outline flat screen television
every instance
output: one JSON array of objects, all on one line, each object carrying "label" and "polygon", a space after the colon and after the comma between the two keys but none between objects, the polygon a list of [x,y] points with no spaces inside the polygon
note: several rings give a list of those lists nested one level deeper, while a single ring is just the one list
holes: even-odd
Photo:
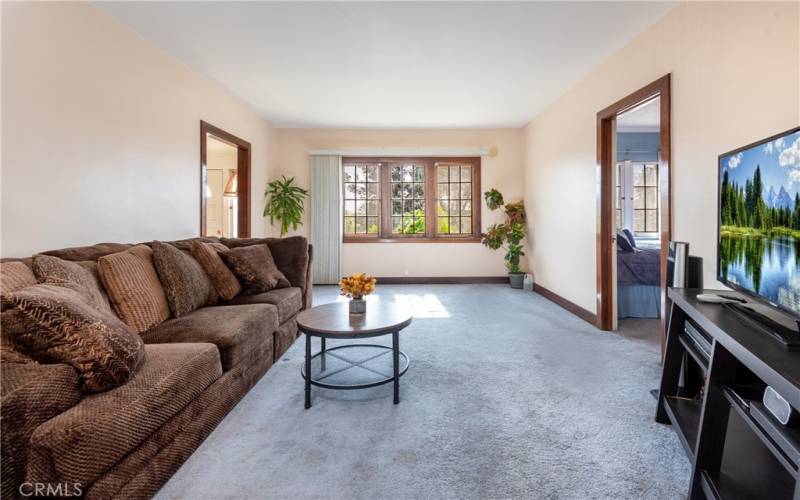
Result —
[{"label": "flat screen television", "polygon": [[784,311],[796,319],[800,318],[800,126],[793,129],[721,155],[718,159],[718,232],[717,277],[724,284],[757,300],[763,306]]}]

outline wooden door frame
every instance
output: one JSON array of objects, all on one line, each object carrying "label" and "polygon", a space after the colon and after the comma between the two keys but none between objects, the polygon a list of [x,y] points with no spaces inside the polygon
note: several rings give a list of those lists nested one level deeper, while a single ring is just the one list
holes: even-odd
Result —
[{"label": "wooden door frame", "polygon": [[613,324],[613,301],[617,299],[613,295],[613,282],[616,278],[612,273],[613,242],[612,237],[614,224],[614,199],[613,170],[616,162],[612,155],[614,148],[612,141],[618,115],[646,101],[660,97],[660,134],[659,179],[660,242],[661,246],[660,265],[660,284],[661,288],[660,301],[661,318],[660,337],[661,349],[663,354],[665,336],[666,262],[668,243],[671,237],[671,204],[670,187],[671,131],[670,119],[671,101],[670,89],[671,75],[668,74],[625,97],[597,113],[597,212],[598,216],[596,238],[597,282],[597,329],[610,330]]},{"label": "wooden door frame", "polygon": [[204,236],[206,231],[206,207],[205,186],[207,182],[207,134],[223,142],[237,148],[237,189],[238,193],[237,207],[237,221],[238,229],[236,237],[243,238],[250,237],[250,204],[251,144],[244,140],[206,122],[201,120],[200,127],[200,236]]}]

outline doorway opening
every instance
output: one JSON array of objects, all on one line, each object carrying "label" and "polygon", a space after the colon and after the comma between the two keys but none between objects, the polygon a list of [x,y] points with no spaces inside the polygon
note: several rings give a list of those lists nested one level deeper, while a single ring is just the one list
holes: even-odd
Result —
[{"label": "doorway opening", "polygon": [[250,143],[209,124],[201,120],[201,138],[200,235],[221,238],[250,237],[250,164],[251,160]]},{"label": "doorway opening", "polygon": [[670,161],[670,76],[666,75],[599,112],[597,116],[598,146],[598,175],[599,179],[597,249],[597,328],[604,330],[624,330],[626,334],[659,342],[663,353],[664,333],[667,246],[671,236],[669,169]]}]

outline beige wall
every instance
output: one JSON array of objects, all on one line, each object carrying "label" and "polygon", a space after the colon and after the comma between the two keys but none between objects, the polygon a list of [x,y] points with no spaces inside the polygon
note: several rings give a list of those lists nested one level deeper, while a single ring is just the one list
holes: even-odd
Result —
[{"label": "beige wall", "polygon": [[526,202],[534,247],[528,258],[537,283],[593,312],[596,308],[595,282],[596,174],[596,112],[667,73],[672,73],[672,187],[673,239],[691,242],[691,253],[704,257],[704,279],[707,287],[719,286],[715,279],[717,155],[800,124],[800,3],[708,3],[684,2],[672,10],[663,19],[602,64],[536,118],[525,128],[526,162]]},{"label": "beige wall", "polygon": [[22,256],[47,249],[107,241],[137,241],[189,237],[199,235],[199,121],[205,120],[252,143],[252,235],[264,235],[268,229],[261,215],[263,191],[273,153],[273,131],[269,124],[224,90],[150,44],[89,3],[28,3],[2,2],[2,256]]},{"label": "beige wall", "polygon": [[[482,191],[494,187],[500,190],[509,201],[520,200],[523,194],[523,154],[521,129],[462,130],[353,130],[331,129],[278,129],[275,165],[275,175],[296,176],[298,184],[305,187],[310,186],[310,176],[308,150],[313,149],[338,148],[467,148],[496,147],[496,156],[482,158]],[[506,274],[501,251],[494,252],[477,243],[347,244],[343,248],[343,273],[348,274],[359,270],[380,276],[497,276]],[[482,211],[483,228],[502,219],[501,212],[491,213],[484,207]],[[308,235],[310,230],[307,212],[306,222],[298,234]]]}]

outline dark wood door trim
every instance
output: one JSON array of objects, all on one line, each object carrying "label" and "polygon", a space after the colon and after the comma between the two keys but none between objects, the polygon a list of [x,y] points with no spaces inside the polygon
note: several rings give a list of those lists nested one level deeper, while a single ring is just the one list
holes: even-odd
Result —
[{"label": "dark wood door trim", "polygon": [[668,243],[671,237],[671,198],[670,193],[671,129],[670,119],[671,101],[670,89],[671,75],[668,74],[616,102],[597,113],[597,176],[599,184],[597,200],[597,212],[598,216],[596,238],[597,282],[597,327],[602,330],[611,330],[613,323],[613,281],[617,278],[612,275],[613,242],[611,238],[614,222],[614,198],[613,171],[615,163],[613,156],[614,147],[612,141],[618,115],[646,101],[660,97],[660,135],[659,180],[661,260],[660,267],[661,281],[661,319],[660,338],[662,353],[664,348],[666,269],[666,256]]},{"label": "dark wood door trim", "polygon": [[237,148],[238,202],[237,237],[242,238],[250,237],[250,211],[251,189],[250,183],[251,175],[251,144],[244,140],[206,122],[201,120],[200,125],[200,167],[201,171],[200,180],[200,235],[205,237],[206,227],[206,209],[205,186],[207,182],[207,135],[211,135],[215,138]]}]

